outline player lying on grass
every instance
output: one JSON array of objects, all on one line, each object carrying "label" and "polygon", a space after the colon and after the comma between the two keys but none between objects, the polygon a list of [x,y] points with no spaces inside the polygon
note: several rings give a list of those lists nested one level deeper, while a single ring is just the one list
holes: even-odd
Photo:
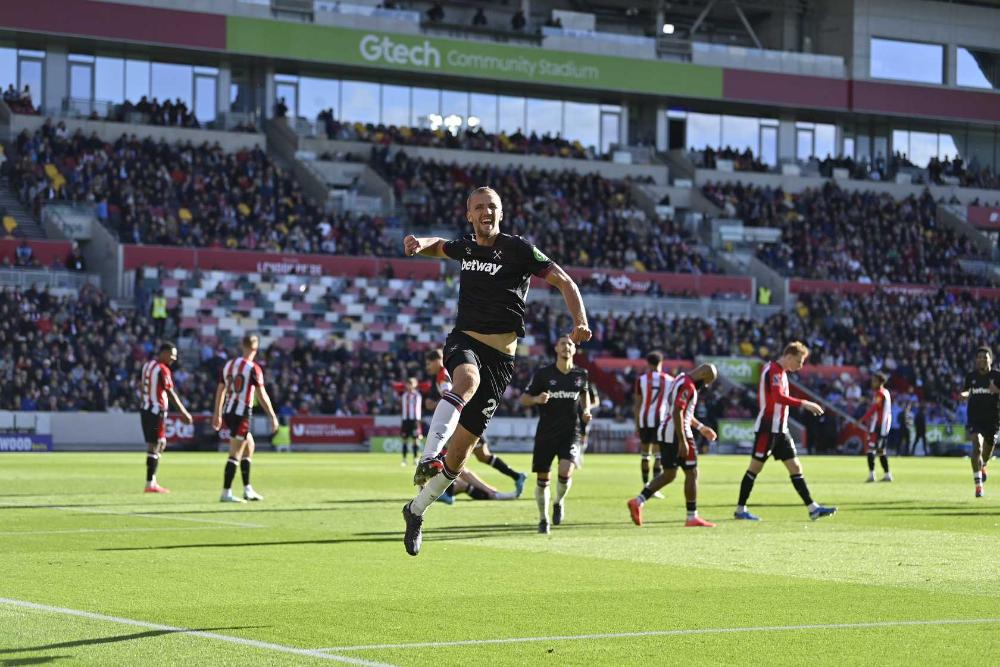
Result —
[{"label": "player lying on grass", "polygon": [[470,470],[464,469],[455,480],[437,500],[450,505],[454,504],[456,495],[465,493],[475,500],[514,500],[521,495],[517,492],[501,492],[487,483]]}]

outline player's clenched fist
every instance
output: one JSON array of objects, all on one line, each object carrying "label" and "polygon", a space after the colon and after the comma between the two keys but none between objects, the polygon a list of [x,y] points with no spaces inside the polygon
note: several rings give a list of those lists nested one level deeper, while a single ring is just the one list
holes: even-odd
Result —
[{"label": "player's clenched fist", "polygon": [[416,255],[419,251],[423,249],[420,240],[413,235],[409,235],[404,238],[404,254],[407,256],[411,256]]}]

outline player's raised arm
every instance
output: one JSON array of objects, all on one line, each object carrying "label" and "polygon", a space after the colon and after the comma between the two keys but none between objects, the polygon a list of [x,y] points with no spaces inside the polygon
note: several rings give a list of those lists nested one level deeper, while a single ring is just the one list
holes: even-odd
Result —
[{"label": "player's raised arm", "polygon": [[568,334],[573,341],[578,344],[588,341],[592,336],[580,291],[574,280],[558,265],[552,264],[551,268],[545,276],[546,281],[560,291],[566,303],[574,322],[574,330]]},{"label": "player's raised arm", "polygon": [[437,237],[416,237],[413,235],[409,235],[404,238],[404,255],[411,256],[420,255],[437,258],[446,258],[447,256],[444,251],[444,245],[447,240]]}]

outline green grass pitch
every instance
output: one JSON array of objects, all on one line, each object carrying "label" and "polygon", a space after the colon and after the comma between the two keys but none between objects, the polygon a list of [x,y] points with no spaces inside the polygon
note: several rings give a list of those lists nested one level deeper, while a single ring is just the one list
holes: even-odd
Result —
[{"label": "green grass pitch", "polygon": [[[169,452],[162,460],[158,479],[174,492],[166,496],[143,495],[144,453],[128,454],[11,454],[0,456],[0,665],[147,664],[229,665],[356,664],[376,665],[905,664],[966,664],[991,660],[1000,647],[993,625],[1000,619],[1000,475],[983,499],[975,499],[966,459],[892,459],[895,483],[865,484],[865,459],[805,457],[805,476],[817,501],[840,506],[836,517],[810,523],[782,465],[770,461],[758,480],[750,508],[765,519],[757,524],[730,519],[746,457],[703,457],[700,514],[719,523],[716,529],[686,529],[681,485],[646,505],[644,528],[632,526],[624,503],[641,489],[637,456],[590,455],[567,499],[565,524],[539,536],[532,481],[518,502],[473,501],[462,495],[454,506],[434,505],[426,516],[423,552],[414,559],[403,552],[401,507],[411,495],[410,474],[392,454],[257,454],[252,479],[265,502],[238,506],[217,503],[225,455]],[[509,480],[473,461],[472,467],[498,487],[513,487]],[[528,455],[504,456],[517,469],[528,469]]]}]

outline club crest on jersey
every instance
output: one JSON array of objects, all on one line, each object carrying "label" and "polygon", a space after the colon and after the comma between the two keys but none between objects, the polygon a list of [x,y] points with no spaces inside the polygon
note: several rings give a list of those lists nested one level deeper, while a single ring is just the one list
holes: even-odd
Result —
[{"label": "club crest on jersey", "polygon": [[503,265],[498,263],[481,261],[477,259],[470,260],[462,260],[461,270],[476,271],[487,273],[494,277],[501,269]]},{"label": "club crest on jersey", "polygon": [[578,387],[582,387],[583,383],[583,379],[578,377],[575,381],[575,385]]},{"label": "club crest on jersey", "polygon": [[501,260],[502,256],[502,251],[499,249],[495,249],[492,254],[493,258],[494,261],[498,262]]}]

